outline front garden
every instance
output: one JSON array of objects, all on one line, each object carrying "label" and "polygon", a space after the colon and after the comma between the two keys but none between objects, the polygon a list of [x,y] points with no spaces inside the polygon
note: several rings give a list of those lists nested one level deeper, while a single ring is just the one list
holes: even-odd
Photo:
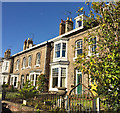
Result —
[{"label": "front garden", "polygon": [[41,91],[41,87],[38,87],[40,90],[36,89],[35,86],[32,85],[32,82],[28,81],[24,84],[24,87],[22,89],[18,90],[11,85],[10,86],[6,85],[3,86],[3,98],[2,96],[3,100],[4,100],[15,103],[21,104],[22,106],[26,106],[36,109],[37,111],[42,110],[49,111],[53,112],[51,111],[57,111],[55,110],[62,112],[60,111],[64,112],[63,111],[65,112],[64,107],[61,103],[61,99],[60,95],[47,93],[44,93]]}]

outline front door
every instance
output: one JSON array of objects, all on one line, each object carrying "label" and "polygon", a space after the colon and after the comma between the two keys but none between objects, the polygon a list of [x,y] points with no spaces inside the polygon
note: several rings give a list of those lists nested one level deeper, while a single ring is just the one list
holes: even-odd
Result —
[{"label": "front door", "polygon": [[[76,70],[76,85],[81,82],[82,84],[82,72],[80,70]],[[82,94],[82,85],[79,85],[77,88],[76,93],[78,94]]]}]

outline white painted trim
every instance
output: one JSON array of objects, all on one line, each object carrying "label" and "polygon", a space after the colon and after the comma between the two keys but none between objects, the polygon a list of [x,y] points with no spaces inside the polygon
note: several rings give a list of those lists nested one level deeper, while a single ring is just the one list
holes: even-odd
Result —
[{"label": "white painted trim", "polygon": [[[67,45],[68,45],[67,41],[65,41],[61,39],[61,40],[58,41],[54,43],[54,49],[53,62],[60,61],[67,61]],[[61,44],[60,51],[60,57],[56,58],[55,57],[55,45],[60,43]],[[66,48],[65,57],[62,57],[62,49],[63,43],[66,43]]]},{"label": "white painted trim", "polygon": [[[3,60],[2,67],[2,72],[8,72],[9,67],[9,63],[10,61],[9,60],[5,60],[4,62]],[[6,65],[7,62],[8,64],[8,66],[6,70],[5,71]]]},{"label": "white painted trim", "polygon": [[[18,76],[20,75],[12,75],[11,73],[10,81],[10,85],[13,85],[16,89],[18,86]],[[15,77],[17,77],[16,86],[14,86]],[[11,84],[11,79],[13,76],[13,84]]]},{"label": "white painted trim", "polygon": [[40,64],[36,64],[36,65],[33,66],[35,67],[40,67]]},{"label": "white painted trim", "polygon": [[61,74],[61,68],[66,68],[66,72],[65,85],[66,89],[67,87],[67,82],[68,70],[68,66],[66,65],[54,65],[50,67],[52,68],[51,69],[50,80],[49,78],[50,84],[49,91],[58,91],[58,89],[56,88],[52,88],[52,69],[55,68],[59,68],[59,72],[57,73],[59,73],[58,78],[58,87],[60,87],[60,82],[61,78],[60,80]]},{"label": "white painted trim", "polygon": [[26,67],[26,69],[31,69],[31,66],[27,66],[29,67]]},{"label": "white painted trim", "polygon": [[27,67],[22,67],[21,70],[23,70]]},{"label": "white painted trim", "polygon": [[31,75],[34,75],[34,79],[33,84],[35,86],[36,79],[36,75],[40,75],[40,72],[31,72],[29,75],[29,81],[31,77]]},{"label": "white painted trim", "polygon": [[[3,82],[9,83],[8,82],[8,76],[10,75],[3,75],[2,73],[1,78],[1,82],[3,86]],[[5,76],[6,80],[5,81],[3,80]]]}]

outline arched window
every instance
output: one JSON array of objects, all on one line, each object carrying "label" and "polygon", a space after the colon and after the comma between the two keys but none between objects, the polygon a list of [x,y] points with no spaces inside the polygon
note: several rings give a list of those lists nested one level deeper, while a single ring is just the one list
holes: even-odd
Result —
[{"label": "arched window", "polygon": [[25,68],[26,66],[26,58],[24,56],[23,61],[23,66],[21,67]]},{"label": "arched window", "polygon": [[16,70],[19,70],[19,61],[20,63],[19,58],[16,62]]},{"label": "arched window", "polygon": [[24,75],[21,75],[21,84],[23,88],[24,82]]},{"label": "arched window", "polygon": [[82,39],[81,39],[77,41],[76,42],[76,46],[75,57],[76,57],[81,54],[82,54]]},{"label": "arched window", "polygon": [[31,66],[31,61],[32,59],[31,54],[28,58],[28,67]]},{"label": "arched window", "polygon": [[89,47],[88,55],[90,55],[95,54],[95,53],[97,46],[97,38],[95,36],[94,38],[90,37],[89,39],[89,43],[92,43],[90,44],[89,44],[88,49]]},{"label": "arched window", "polygon": [[39,64],[40,64],[40,53],[37,53],[36,58],[36,65]]}]

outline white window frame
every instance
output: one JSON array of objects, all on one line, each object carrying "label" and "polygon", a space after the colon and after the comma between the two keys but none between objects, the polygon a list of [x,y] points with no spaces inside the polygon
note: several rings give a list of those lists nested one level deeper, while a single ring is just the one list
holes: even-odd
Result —
[{"label": "white window frame", "polygon": [[54,68],[58,68],[59,69],[58,76],[58,87],[60,87],[61,77],[61,68],[66,68],[66,72],[65,85],[66,89],[67,87],[67,82],[68,70],[68,66],[66,65],[53,65],[55,66],[51,66],[51,71],[50,80],[50,84],[49,91],[58,91],[58,89],[57,88],[53,88],[52,85],[53,80],[52,82],[53,78],[52,80],[52,71]]},{"label": "white window frame", "polygon": [[[36,60],[35,67],[40,67],[40,61],[41,55],[39,51],[36,55]],[[37,58],[38,54],[40,54],[39,63],[38,62],[38,56]]]},{"label": "white window frame", "polygon": [[[31,82],[31,76],[34,75],[33,85],[35,86],[36,84],[36,75],[40,76],[39,75],[42,73],[38,72],[31,72],[29,75],[29,79]],[[37,89],[37,86],[36,87]]]},{"label": "white window frame", "polygon": [[[12,85],[17,88],[18,86],[18,75],[11,75],[10,80],[10,85]],[[14,86],[15,78],[16,77],[17,77],[16,86]],[[13,80],[11,84],[11,79],[13,76]]]},{"label": "white window frame", "polygon": [[[83,14],[80,15],[75,18],[75,29],[79,29],[78,28],[82,29],[83,27],[83,21],[84,17]],[[82,21],[82,25],[80,26],[78,25],[78,21]]]},{"label": "white window frame", "polygon": [[[66,61],[67,61],[67,41],[61,40],[54,43],[54,55],[53,60],[54,62],[57,61],[61,61],[59,60]],[[60,57],[57,57],[56,59],[55,54],[55,50],[56,44],[60,44],[59,43],[61,44],[60,51]],[[65,57],[62,57],[63,44],[64,43],[66,43],[66,48]]]},{"label": "white window frame", "polygon": [[[88,56],[94,55],[92,50],[90,50],[94,47],[91,48],[92,45],[96,45],[96,49],[97,47],[97,36],[95,37],[96,39],[96,44],[88,45]],[[91,37],[89,37],[88,40],[90,42]]]},{"label": "white window frame", "polygon": [[[4,61],[3,66],[3,72],[4,72],[8,71],[9,65],[9,61]],[[6,65],[6,64],[7,64],[8,65]],[[7,66],[7,69],[6,67]]]},{"label": "white window frame", "polygon": [[5,84],[8,83],[8,75],[1,75],[1,80],[2,86],[5,81]]},{"label": "white window frame", "polygon": [[[75,50],[75,58],[77,58],[78,57],[77,52],[77,50],[82,49],[83,52],[83,42],[82,39],[80,39],[76,41],[75,44],[76,49]],[[82,45],[81,43],[80,48],[77,47],[77,43],[80,42],[82,42]]]},{"label": "white window frame", "polygon": [[[24,57],[22,61],[22,70],[26,68],[26,57]],[[24,61],[24,59],[25,59],[25,60]],[[25,63],[24,64],[24,62],[25,62]]]},{"label": "white window frame", "polygon": [[20,61],[21,60],[17,59],[16,64],[16,71],[20,70],[19,69]]},{"label": "white window frame", "polygon": [[[26,68],[31,68],[32,58],[32,56],[30,54],[28,57],[28,67]],[[30,60],[31,60],[31,61],[30,62]]]}]

